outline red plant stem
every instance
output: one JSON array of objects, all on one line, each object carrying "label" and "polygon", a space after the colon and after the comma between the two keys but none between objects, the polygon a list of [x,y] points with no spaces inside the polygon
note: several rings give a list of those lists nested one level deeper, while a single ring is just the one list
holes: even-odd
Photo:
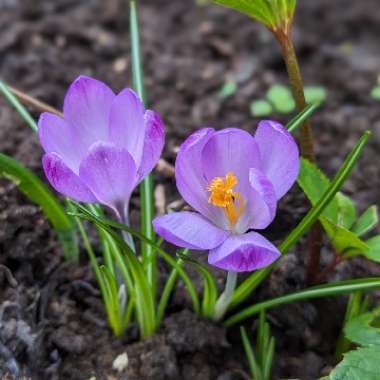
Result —
[{"label": "red plant stem", "polygon": [[[275,34],[281,46],[283,56],[286,66],[290,82],[292,93],[295,100],[297,111],[302,112],[307,105],[305,97],[302,77],[293,43],[291,37],[287,34],[277,32]],[[310,161],[315,163],[315,158],[313,138],[311,126],[308,119],[306,119],[300,128],[300,140],[299,138],[302,156],[306,158]]]},{"label": "red plant stem", "polygon": [[316,276],[315,275],[314,284],[317,284],[323,281],[336,267],[338,265],[345,260],[344,257],[336,253],[334,253],[334,257],[332,261]]},{"label": "red plant stem", "polygon": [[[285,62],[290,82],[292,93],[296,103],[297,112],[304,110],[307,105],[305,97],[302,77],[291,35],[289,30],[285,32],[277,29],[274,33],[281,46],[283,57]],[[313,282],[320,265],[320,254],[322,243],[322,229],[320,223],[316,222],[313,226],[308,237],[309,256],[306,268],[306,279],[309,284]],[[316,162],[313,137],[310,121],[306,119],[300,128],[300,136],[299,140],[302,156],[314,163]]]}]

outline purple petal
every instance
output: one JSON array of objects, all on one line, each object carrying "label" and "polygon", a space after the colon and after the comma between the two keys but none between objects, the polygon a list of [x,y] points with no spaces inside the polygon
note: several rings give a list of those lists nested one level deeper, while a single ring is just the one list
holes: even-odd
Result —
[{"label": "purple petal", "polygon": [[276,194],[278,200],[291,188],[297,178],[299,173],[299,151],[296,142],[289,132],[280,124],[274,121],[266,120],[260,122],[257,130],[255,136],[257,142],[260,150],[263,168],[263,172],[273,184]]},{"label": "purple petal", "polygon": [[64,102],[64,117],[73,130],[73,134],[77,140],[82,143],[86,150],[94,143],[98,141],[108,142],[109,117],[112,102],[115,96],[111,89],[103,83],[95,79],[84,76],[80,76],[71,85],[66,95]]},{"label": "purple petal", "polygon": [[82,180],[91,190],[100,202],[112,208],[119,213],[123,211],[129,201],[130,196],[137,183],[137,171],[135,163],[132,157],[126,149],[118,148],[110,144],[96,143],[89,150],[88,154],[82,162],[80,166],[79,176]]},{"label": "purple petal", "polygon": [[[224,226],[220,223],[224,221],[223,214],[223,210],[209,204],[208,201],[209,195],[207,191],[208,182],[204,178],[201,160],[201,153],[206,143],[215,132],[212,128],[203,128],[190,135],[180,147],[176,160],[175,167],[176,184],[179,191],[185,201],[193,208],[204,216],[223,228]],[[225,226],[229,224],[225,223]]]},{"label": "purple petal", "polygon": [[222,244],[218,247],[210,251],[208,258],[209,264],[228,271],[239,272],[247,272],[256,270],[267,266],[274,262],[280,255],[280,253],[276,247],[261,235],[255,232],[250,232],[243,235],[232,235]]},{"label": "purple petal", "polygon": [[43,166],[45,174],[51,185],[56,191],[77,201],[90,203],[97,202],[97,200],[91,191],[73,171],[69,168],[66,165],[61,158],[55,153],[48,153],[43,156]]},{"label": "purple petal", "polygon": [[198,213],[185,211],[183,212],[177,212],[158,217],[152,222],[156,233],[162,237],[167,241],[177,246],[187,248],[198,250],[202,250],[214,248],[221,244],[229,236],[229,232],[218,228],[209,222]]},{"label": "purple petal", "polygon": [[[61,157],[62,157],[65,163],[70,169],[76,173],[78,173],[81,159],[84,155],[84,151],[79,142],[75,140],[75,138],[69,125],[63,119],[56,115],[46,112],[41,114],[38,123],[38,130],[40,141],[46,153],[55,153]],[[76,141],[74,145],[72,141]]]},{"label": "purple petal", "polygon": [[[246,214],[250,215],[249,222],[249,228],[255,229],[264,229],[272,222],[276,214],[277,200],[273,185],[262,172],[256,169],[252,168],[249,173],[249,178],[251,186],[251,194],[248,202],[246,206]],[[239,223],[244,223],[244,219],[243,219]],[[243,233],[248,229],[247,227]]]},{"label": "purple petal", "polygon": [[140,165],[143,149],[146,130],[146,125],[144,121],[144,106],[140,99],[134,91],[130,89],[125,89],[115,97],[112,104],[110,116],[110,122],[109,137],[111,142],[118,147],[127,149],[135,160],[137,166]]},{"label": "purple petal", "polygon": [[161,155],[164,146],[165,138],[165,133],[163,121],[159,115],[153,111],[147,110],[144,116],[146,127],[145,138],[142,157],[141,162],[139,169],[139,179],[142,179],[151,172],[157,163]]}]

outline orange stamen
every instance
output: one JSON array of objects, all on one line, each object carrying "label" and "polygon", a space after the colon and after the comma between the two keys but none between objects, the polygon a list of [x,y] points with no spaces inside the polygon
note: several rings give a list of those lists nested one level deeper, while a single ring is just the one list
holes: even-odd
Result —
[{"label": "orange stamen", "polygon": [[237,186],[238,182],[237,178],[232,172],[228,172],[225,177],[226,178],[218,177],[214,178],[210,183],[206,189],[211,193],[208,201],[215,206],[223,208],[226,216],[231,226],[235,226],[239,219],[244,212],[245,209],[244,204],[244,199],[240,193],[233,191],[233,188]]}]

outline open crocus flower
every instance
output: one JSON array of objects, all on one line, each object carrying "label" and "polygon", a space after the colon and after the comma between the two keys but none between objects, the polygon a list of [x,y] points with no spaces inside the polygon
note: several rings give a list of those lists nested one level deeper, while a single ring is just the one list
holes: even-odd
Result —
[{"label": "open crocus flower", "polygon": [[39,119],[38,130],[41,143],[46,153],[43,157],[43,167],[50,184],[59,192],[77,201],[92,203],[100,203],[108,206],[114,210],[121,219],[125,216],[131,194],[136,186],[155,166],[161,154],[164,143],[164,129],[162,120],[155,112],[145,109],[139,97],[130,89],[124,89],[117,95],[101,81],[80,75],[71,85],[64,100],[64,119],[50,113],[43,113]]},{"label": "open crocus flower", "polygon": [[278,200],[288,191],[295,181],[299,172],[299,151],[294,139],[284,127],[273,121],[261,121],[254,137],[240,129],[230,128],[219,131],[208,128],[202,129],[190,135],[180,148],[175,165],[177,187],[183,198],[196,212],[183,211],[169,214],[156,218],[153,223],[157,233],[168,241],[178,246],[198,250],[210,250],[208,258],[209,263],[223,269],[234,272],[252,271],[267,266],[277,259],[280,254],[277,248],[259,233],[250,230],[264,229],[274,220]]}]

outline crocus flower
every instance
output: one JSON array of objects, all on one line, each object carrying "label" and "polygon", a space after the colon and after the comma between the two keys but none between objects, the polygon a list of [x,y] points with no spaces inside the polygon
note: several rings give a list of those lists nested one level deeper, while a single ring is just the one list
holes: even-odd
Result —
[{"label": "crocus flower", "polygon": [[277,259],[280,254],[277,248],[264,237],[253,230],[265,229],[274,219],[278,200],[288,191],[295,181],[299,172],[299,151],[294,139],[284,127],[273,121],[261,121],[254,137],[246,131],[230,128],[219,131],[208,128],[202,129],[194,133],[181,145],[176,161],[175,168],[177,188],[184,199],[196,212],[187,211],[171,213],[157,218],[153,222],[156,232],[166,240],[178,246],[198,250],[209,250],[208,263],[231,272],[251,271],[267,266]]},{"label": "crocus flower", "polygon": [[45,151],[43,158],[43,167],[48,180],[55,190],[79,202],[100,203],[111,207],[121,219],[126,212],[131,194],[137,185],[155,166],[161,154],[164,143],[164,129],[162,120],[157,113],[145,109],[139,97],[130,89],[124,89],[117,95],[104,83],[88,77],[80,76],[71,85],[64,100],[64,119],[51,113],[43,113],[39,119],[38,128],[40,141]]}]

